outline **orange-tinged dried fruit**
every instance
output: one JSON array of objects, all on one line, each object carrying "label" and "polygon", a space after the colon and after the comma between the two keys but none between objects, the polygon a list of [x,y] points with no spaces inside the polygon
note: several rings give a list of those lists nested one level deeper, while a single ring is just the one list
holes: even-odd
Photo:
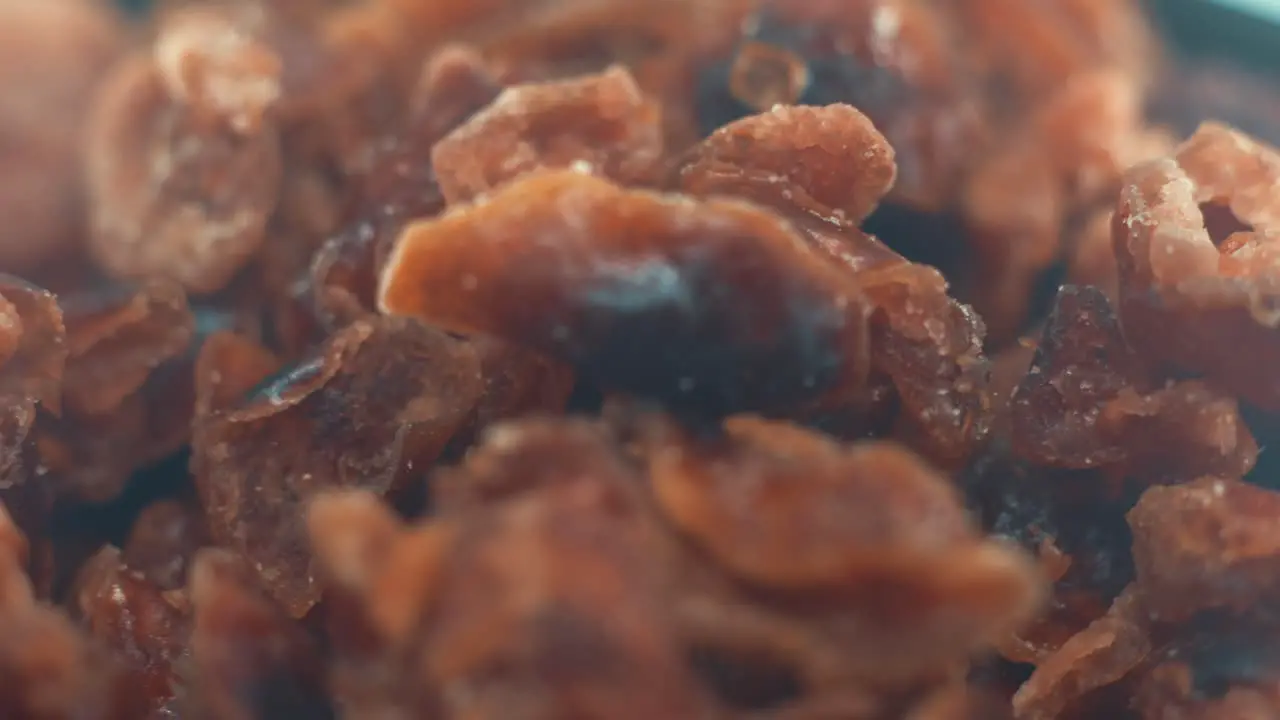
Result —
[{"label": "orange-tinged dried fruit", "polygon": [[256,126],[222,109],[187,105],[169,95],[162,73],[149,57],[135,57],[117,66],[102,88],[93,109],[87,141],[87,176],[91,214],[91,248],[97,261],[112,274],[125,278],[160,276],[175,280],[191,291],[210,292],[223,288],[262,246],[269,217],[276,204],[283,171],[277,129],[268,118]]},{"label": "orange-tinged dried fruit", "polygon": [[806,589],[854,585],[901,569],[903,575],[916,574],[972,535],[956,494],[938,473],[901,448],[886,444],[855,445],[849,449],[807,431],[748,418],[734,418],[728,422],[724,440],[674,442],[654,450],[651,466],[655,495],[676,526],[690,535],[716,559],[744,579],[772,587]]},{"label": "orange-tinged dried fruit", "polygon": [[1177,149],[1173,157],[1140,165],[1128,172],[1113,223],[1113,238],[1120,278],[1121,309],[1128,337],[1150,362],[1179,371],[1198,373],[1248,402],[1273,410],[1280,407],[1280,385],[1273,370],[1280,358],[1280,273],[1277,269],[1280,258],[1280,197],[1273,192],[1280,179],[1280,152],[1226,127],[1208,124]]},{"label": "orange-tinged dried fruit", "polygon": [[843,224],[857,224],[864,220],[893,186],[897,171],[894,150],[867,117],[851,106],[838,104],[822,107],[799,107],[779,106],[721,127],[692,150],[680,171],[679,186],[683,191],[700,196],[715,194],[740,195],[753,200],[766,193],[781,197],[796,207]]},{"label": "orange-tinged dried fruit", "polygon": [[[893,186],[895,171],[893,150],[865,116],[847,105],[778,109],[725,125],[691,152],[677,179],[682,189],[698,196],[730,194],[773,209],[794,225],[815,250],[835,263],[864,294],[871,307],[870,358],[873,377],[884,378],[884,402],[900,403],[898,434],[935,461],[953,467],[962,465],[987,433],[990,405],[986,392],[986,363],[982,356],[983,323],[970,309],[949,298],[947,282],[935,268],[909,262],[857,226]],[[839,434],[864,433],[869,417],[880,414],[876,387],[848,396],[831,396],[812,412],[817,424]]]},{"label": "orange-tinged dried fruit", "polygon": [[1150,488],[1127,515],[1134,534],[1133,550],[1138,581],[1152,617],[1165,622],[1182,622],[1202,610],[1222,608],[1238,614],[1262,611],[1280,591],[1274,568],[1280,560],[1280,537],[1272,520],[1280,509],[1280,493],[1233,479],[1207,477],[1186,485]]},{"label": "orange-tinged dried fruit", "polygon": [[838,655],[839,661],[815,659],[814,678],[847,672],[867,683],[907,683],[933,674],[1028,620],[1041,599],[1040,579],[1028,559],[1016,550],[985,541],[970,524],[956,493],[944,477],[903,448],[890,443],[865,443],[844,447],[811,432],[742,416],[726,421],[724,437],[693,438],[673,428],[650,439],[649,470],[654,496],[665,518],[716,567],[772,600],[782,636],[819,647],[800,654]]},{"label": "orange-tinged dried fruit", "polygon": [[497,718],[517,707],[526,717],[708,717],[715,708],[686,667],[673,623],[660,565],[652,551],[641,505],[615,485],[586,475],[535,487],[498,503],[469,507],[458,516],[413,528],[402,528],[367,495],[325,497],[313,506],[313,526],[327,568],[355,594],[356,606],[381,631],[382,650],[364,663],[364,671],[343,665],[347,683],[375,683],[380,692],[362,696],[403,712]]},{"label": "orange-tinged dried fruit", "polygon": [[516,705],[531,719],[575,716],[604,718],[705,717],[713,710],[705,695],[692,680],[668,619],[671,608],[643,526],[635,516],[636,508],[610,486],[586,478],[549,487],[494,509],[491,518],[469,525],[459,536],[436,596],[433,617],[426,625],[425,680],[438,689],[445,714],[465,712],[479,718],[500,718]]},{"label": "orange-tinged dried fruit", "polygon": [[545,168],[578,167],[627,185],[650,179],[663,153],[659,106],[645,97],[625,69],[615,67],[595,76],[506,88],[493,102],[435,144],[430,156],[445,199],[451,204],[466,202],[526,173]]},{"label": "orange-tinged dried fruit", "polygon": [[1088,694],[1114,683],[1145,661],[1152,650],[1141,593],[1131,586],[1116,599],[1106,614],[1066,642],[1055,652],[1039,663],[1031,678],[1019,689],[1013,700],[1014,715],[1019,720],[1051,720],[1062,716],[1067,709],[1074,707]]},{"label": "orange-tinged dried fruit", "polygon": [[382,277],[380,304],[386,312],[413,315],[452,331],[491,334],[565,360],[605,387],[646,395],[704,413],[748,409],[777,412],[793,408],[836,390],[860,385],[866,375],[866,309],[858,291],[824,260],[810,252],[782,221],[747,205],[724,201],[693,202],[681,197],[628,190],[571,169],[530,175],[505,186],[474,205],[460,207],[439,218],[407,227]]}]

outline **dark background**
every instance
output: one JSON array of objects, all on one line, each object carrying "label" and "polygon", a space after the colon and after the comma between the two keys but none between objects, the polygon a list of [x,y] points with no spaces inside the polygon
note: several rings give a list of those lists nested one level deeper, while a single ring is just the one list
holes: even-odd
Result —
[{"label": "dark background", "polygon": [[1254,68],[1261,72],[1280,72],[1280,26],[1218,5],[1207,0],[1146,0],[1145,4],[1172,44],[1189,59],[1211,59],[1231,61]]}]

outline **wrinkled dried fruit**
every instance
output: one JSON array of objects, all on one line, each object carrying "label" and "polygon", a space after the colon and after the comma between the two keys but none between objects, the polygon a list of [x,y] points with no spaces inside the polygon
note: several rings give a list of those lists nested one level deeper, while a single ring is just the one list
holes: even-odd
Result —
[{"label": "wrinkled dried fruit", "polygon": [[1131,586],[1117,598],[1105,615],[1063,644],[1061,648],[1038,664],[1035,672],[1013,698],[1014,715],[1019,720],[1052,720],[1062,716],[1065,710],[1079,702],[1090,693],[1113,683],[1137,667],[1147,658],[1152,649],[1140,593]]},{"label": "wrinkled dried fruit", "polygon": [[54,295],[14,276],[0,275],[0,337],[0,394],[14,401],[37,403],[56,413],[61,408],[61,387],[67,359],[69,353],[63,316]]},{"label": "wrinkled dried fruit", "polygon": [[180,288],[169,281],[154,281],[137,288],[110,286],[63,296],[61,303],[66,325],[68,357],[63,382],[64,412],[59,416],[41,415],[37,436],[42,461],[60,495],[88,501],[104,502],[119,495],[134,472],[176,452],[189,440],[189,420],[192,403],[190,351],[194,338],[196,321]]},{"label": "wrinkled dried fruit", "polygon": [[1273,519],[1280,513],[1280,493],[1235,480],[1207,477],[1184,486],[1149,488],[1127,516],[1134,533],[1133,551],[1139,585],[1152,615],[1165,622],[1180,622],[1203,610],[1222,608],[1238,613],[1263,611],[1280,591],[1275,568],[1280,561],[1280,537]]},{"label": "wrinkled dried fruit", "polygon": [[1096,430],[1102,405],[1128,387],[1146,384],[1141,365],[1122,337],[1118,322],[1105,296],[1094,288],[1069,286],[1060,289],[1028,373],[1012,397],[1012,436],[1015,453],[1039,463],[1087,468],[1121,461],[1127,450]]},{"label": "wrinkled dried fruit", "polygon": [[1126,471],[1129,476],[1159,482],[1183,481],[1203,475],[1237,478],[1247,475],[1253,469],[1260,450],[1241,415],[1236,401],[1198,381],[1188,381],[1174,384],[1143,397],[1131,389],[1124,390],[1103,408],[1099,421],[1099,428],[1105,436],[1120,438],[1127,447]]},{"label": "wrinkled dried fruit", "polygon": [[947,296],[947,283],[939,272],[926,265],[905,262],[893,267],[869,270],[858,277],[872,307],[872,368],[892,381],[901,404],[898,433],[904,441],[946,469],[960,467],[987,438],[993,410],[988,389],[989,367],[981,349],[985,328],[978,314]]},{"label": "wrinkled dried fruit", "polygon": [[[691,681],[674,638],[664,628],[668,609],[641,532],[630,515],[635,512],[609,488],[583,480],[554,487],[495,512],[494,519],[460,535],[457,542],[456,577],[447,580],[438,599],[438,622],[428,626],[430,674],[440,688],[468,688],[470,711],[481,717],[503,717],[510,697],[522,697],[530,717],[586,716],[591,717],[698,717],[708,713],[707,701]],[[452,691],[442,697],[445,713],[464,710]],[[521,673],[509,674],[497,670],[520,658]]]},{"label": "wrinkled dried fruit", "polygon": [[410,664],[396,669],[403,705],[452,717],[499,718],[514,706],[529,718],[586,717],[705,717],[712,707],[688,673],[671,623],[662,580],[636,500],[610,484],[585,475],[555,479],[490,507],[477,505],[464,513],[465,524],[442,522],[402,531],[365,496],[327,498],[313,508],[313,530],[336,526],[345,542],[322,541],[321,556],[355,593],[394,653],[412,648]]},{"label": "wrinkled dried fruit", "polygon": [[1095,288],[1068,286],[1060,290],[1030,371],[1012,398],[1012,447],[1020,457],[1041,465],[1078,469],[1109,467],[1129,476],[1153,482],[1184,481],[1206,474],[1240,478],[1252,468],[1259,449],[1238,411],[1235,401],[1196,381],[1173,383],[1153,390],[1140,361],[1126,344],[1106,296]]},{"label": "wrinkled dried fruit", "polygon": [[589,479],[556,485],[497,509],[488,521],[478,522],[460,534],[435,601],[434,620],[425,626],[427,680],[442,691],[440,701],[445,715],[465,712],[479,718],[504,718],[512,698],[517,698],[528,717],[549,719],[569,715],[618,718],[701,717],[709,711],[708,702],[690,678],[667,619],[669,608],[633,507],[615,491]]},{"label": "wrinkled dried fruit", "polygon": [[[747,580],[770,586],[805,588],[850,586],[864,582],[863,575],[891,573],[901,566],[903,575],[915,574],[915,562],[927,564],[968,536],[970,531],[953,490],[933,471],[901,449],[887,445],[864,445],[846,449],[820,436],[784,426],[740,417],[726,425],[727,438],[699,444],[674,438],[670,447],[658,448],[652,461],[654,489],[662,507],[677,525],[720,562]],[[874,517],[862,517],[861,512],[875,507]]]},{"label": "wrinkled dried fruit", "polygon": [[843,224],[860,224],[892,188],[897,174],[893,149],[865,115],[850,106],[837,104],[819,108],[781,106],[721,127],[697,146],[679,174],[680,189],[700,197],[715,194],[738,195],[776,208],[769,198],[781,197],[791,206]]},{"label": "wrinkled dried fruit", "polygon": [[569,362],[603,386],[646,395],[705,414],[742,409],[781,411],[862,382],[866,372],[866,312],[859,293],[823,260],[809,252],[783,223],[746,205],[721,201],[691,202],[683,198],[627,190],[570,169],[530,175],[505,186],[475,205],[461,207],[437,220],[414,224],[405,230],[383,276],[379,303],[388,312],[414,315],[452,331],[486,333],[534,348]]},{"label": "wrinkled dried fruit", "polygon": [[1143,122],[1141,80],[1122,70],[1111,68],[1076,75],[1063,85],[1037,109],[1030,122],[1044,153],[1066,194],[1068,207],[1079,207],[1115,191],[1124,171],[1136,163],[1159,157],[1173,148],[1175,142],[1159,128],[1148,128]]},{"label": "wrinkled dried fruit", "polygon": [[520,85],[504,90],[492,103],[434,145],[430,156],[445,199],[451,204],[464,203],[526,173],[545,168],[577,167],[624,184],[643,182],[652,175],[663,151],[659,107],[644,97],[629,73],[622,68],[613,68],[597,76],[539,84]]},{"label": "wrinkled dried fruit", "polygon": [[[898,415],[899,435],[934,460],[949,467],[961,466],[987,433],[990,405],[986,392],[986,365],[982,355],[983,324],[969,309],[947,296],[947,282],[936,269],[908,261],[856,227],[889,190],[894,180],[893,151],[864,115],[847,106],[835,105],[818,108],[781,108],[724,126],[694,150],[679,176],[681,188],[696,195],[729,194],[772,208],[797,227],[819,253],[833,261],[858,285],[871,305],[871,369],[893,387],[890,397],[902,406]],[[853,397],[831,396],[815,410],[818,425],[838,434],[850,434],[843,425],[851,423],[855,435],[866,431],[866,418],[837,419],[842,408],[859,407],[862,416],[878,414],[874,387]]]},{"label": "wrinkled dried fruit", "polygon": [[415,474],[425,472],[468,418],[482,391],[478,358],[470,345],[403,318],[375,318],[358,321],[332,336],[317,353],[281,370],[265,352],[242,339],[222,335],[208,340],[196,369],[198,402],[192,464],[212,538],[245,557],[274,596],[295,616],[303,616],[318,600],[321,592],[305,542],[304,507],[312,496],[324,489],[366,488],[381,494],[397,494]]},{"label": "wrinkled dried fruit", "polygon": [[194,319],[181,288],[171,282],[153,281],[139,288],[112,288],[102,292],[67,296],[60,302],[66,324],[69,355],[63,385],[64,398],[68,412],[85,415],[99,415],[111,411],[139,389],[157,367],[187,350],[194,336]]},{"label": "wrinkled dried fruit", "polygon": [[130,675],[141,700],[155,717],[175,712],[176,695],[183,689],[177,666],[187,655],[190,629],[190,620],[184,596],[167,594],[125,564],[118,549],[108,546],[83,565],[77,580],[77,608],[90,636],[109,649]]},{"label": "wrinkled dried fruit", "polygon": [[[900,447],[880,442],[843,447],[810,432],[749,418],[728,420],[724,438],[701,440],[669,435],[651,451],[650,470],[655,496],[664,514],[682,534],[738,579],[768,592],[796,595],[794,603],[853,651],[847,662],[871,678],[923,676],[1023,622],[1034,610],[1039,598],[1039,581],[1027,560],[1015,551],[982,541],[970,524],[954,491],[942,476]],[[920,631],[945,625],[945,632]]]},{"label": "wrinkled dried fruit", "polygon": [[1280,153],[1224,126],[1206,124],[1171,157],[1141,165],[1129,171],[1114,220],[1114,245],[1120,274],[1121,308],[1128,337],[1151,362],[1179,370],[1199,373],[1245,400],[1271,410],[1280,409],[1280,385],[1273,371],[1280,359],[1280,273],[1276,269],[1278,255],[1275,238],[1280,229],[1280,200],[1273,191],[1280,181]]},{"label": "wrinkled dried fruit", "polygon": [[269,118],[256,127],[239,122],[240,114],[225,115],[225,108],[187,105],[168,94],[163,73],[150,58],[136,57],[116,67],[102,89],[93,110],[87,142],[88,184],[92,222],[91,245],[96,260],[114,275],[124,278],[161,276],[173,279],[194,292],[210,292],[223,288],[262,246],[267,222],[278,198],[282,169],[277,130]]}]

